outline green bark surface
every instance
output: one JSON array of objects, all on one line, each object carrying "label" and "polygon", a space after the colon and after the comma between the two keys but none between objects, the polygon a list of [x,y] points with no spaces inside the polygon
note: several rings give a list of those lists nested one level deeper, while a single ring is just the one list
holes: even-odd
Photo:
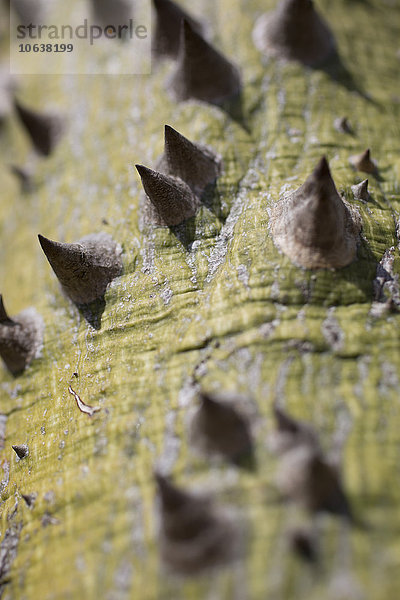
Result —
[{"label": "green bark surface", "polygon": [[[1,133],[0,288],[11,316],[32,304],[42,314],[46,325],[43,355],[18,379],[0,369],[0,412],[7,417],[0,467],[2,565],[10,561],[0,584],[5,599],[238,599],[387,599],[399,596],[400,410],[399,395],[400,313],[371,314],[378,263],[392,247],[394,279],[400,272],[397,226],[400,210],[400,169],[399,2],[337,0],[316,2],[335,33],[344,67],[336,70],[336,79],[326,72],[262,59],[250,41],[255,18],[276,4],[269,0],[203,0],[187,8],[211,22],[215,44],[240,65],[244,81],[243,110],[246,127],[218,108],[192,101],[176,105],[165,92],[165,80],[173,64],[153,68],[152,76],[90,77],[78,76],[24,77],[18,97],[34,107],[55,106],[69,115],[69,130],[53,157],[38,162],[36,192],[23,196],[6,163],[23,164],[31,151],[29,142],[14,116]],[[299,511],[278,502],[274,485],[276,460],[268,450],[267,437],[274,427],[271,408],[277,398],[294,415],[311,422],[320,433],[325,449],[341,453],[345,484],[355,512],[367,527],[349,527],[328,516],[319,519],[323,565],[317,574],[289,553],[285,533],[289,525],[306,519]],[[233,567],[202,578],[182,579],[168,575],[159,563],[153,467],[169,469],[183,486],[211,490],[220,503],[235,507],[247,533],[245,558]],[[299,269],[277,250],[268,231],[269,211],[284,190],[300,185],[323,154],[327,156],[338,189],[359,208],[364,228],[356,262],[341,271]],[[192,140],[211,145],[224,157],[224,172],[209,203],[182,230],[179,238],[167,228],[140,227],[141,186],[133,163],[154,167],[163,147],[163,124],[168,123]],[[96,231],[108,231],[123,247],[124,274],[109,287],[100,331],[93,329],[63,295],[37,241],[37,234],[69,243]],[[247,472],[196,456],[189,445],[187,417],[197,400],[194,373],[206,391],[232,391],[248,396],[257,405],[257,471]],[[350,186],[365,178],[350,167],[348,157],[369,147],[378,163],[382,180],[369,178],[371,202],[354,201]],[[67,388],[70,383],[85,403],[103,408],[91,418],[79,411]],[[355,130],[354,137],[336,132],[333,119],[347,114]],[[11,444],[29,444],[30,455],[17,463]],[[20,495],[38,493],[33,509],[28,508]]]}]

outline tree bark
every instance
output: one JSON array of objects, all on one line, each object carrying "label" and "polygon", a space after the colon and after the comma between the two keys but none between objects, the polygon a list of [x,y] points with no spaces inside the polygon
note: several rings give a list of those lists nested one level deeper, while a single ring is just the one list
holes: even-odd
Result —
[{"label": "tree bark", "polygon": [[[383,307],[389,297],[398,303],[400,179],[399,1],[318,1],[318,8],[334,30],[342,63],[324,71],[262,58],[251,41],[255,18],[275,6],[272,0],[204,0],[184,7],[210,23],[215,45],[241,67],[244,84],[241,120],[216,107],[192,101],[176,104],[164,90],[173,62],[155,65],[151,76],[89,77],[79,76],[25,77],[18,96],[33,108],[54,105],[69,115],[68,131],[53,156],[37,162],[34,192],[22,194],[6,163],[25,164],[32,147],[14,115],[6,122],[1,133],[2,166],[0,289],[11,317],[31,305],[44,317],[45,331],[43,354],[17,379],[1,368],[0,387],[2,420],[0,589],[5,599],[101,598],[250,599],[396,598],[400,588],[398,563],[400,412],[399,405],[400,315]],[[274,485],[277,462],[266,441],[274,426],[272,407],[277,400],[291,414],[312,424],[320,434],[325,449],[341,459],[344,483],[355,513],[364,526],[350,526],[325,515],[318,520],[322,564],[317,574],[289,551],[286,531],[307,518],[299,510],[278,500]],[[247,534],[243,561],[205,577],[179,578],[166,573],[159,561],[153,468],[172,473],[181,487],[210,490],[221,505],[233,505]],[[275,247],[268,228],[270,210],[284,191],[300,186],[323,154],[327,156],[338,189],[362,214],[362,238],[355,262],[340,270],[307,270],[297,267]],[[224,170],[213,193],[194,218],[177,231],[141,225],[142,186],[133,166],[135,162],[154,168],[163,148],[163,129],[166,122],[192,141],[210,145],[223,156]],[[72,242],[100,230],[108,233],[123,246],[123,274],[109,286],[100,329],[93,328],[62,293],[36,238],[39,233],[53,240]],[[257,467],[253,472],[195,456],[189,442],[187,421],[200,387],[210,392],[237,392],[257,405],[256,449]],[[355,200],[350,187],[366,177],[351,168],[348,158],[370,147],[381,177],[369,177],[370,201]],[[80,411],[67,386],[71,385],[87,405],[102,407],[92,418]],[[355,135],[337,132],[333,120],[347,115]],[[28,444],[29,456],[18,462],[11,445]],[[31,507],[21,495],[37,495]],[[7,51],[7,38],[2,37],[2,55]]]}]

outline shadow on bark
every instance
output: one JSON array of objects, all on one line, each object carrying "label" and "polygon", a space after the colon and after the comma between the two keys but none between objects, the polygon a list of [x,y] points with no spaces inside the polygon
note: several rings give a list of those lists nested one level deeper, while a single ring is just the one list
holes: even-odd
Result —
[{"label": "shadow on bark", "polygon": [[94,329],[99,330],[101,329],[101,321],[103,313],[105,309],[106,304],[104,296],[103,296],[88,304],[76,304],[77,307],[80,313],[84,318]]}]

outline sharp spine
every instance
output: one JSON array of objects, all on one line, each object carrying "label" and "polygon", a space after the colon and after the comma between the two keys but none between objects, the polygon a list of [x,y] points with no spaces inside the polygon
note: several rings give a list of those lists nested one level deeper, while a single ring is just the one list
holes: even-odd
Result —
[{"label": "sharp spine", "polygon": [[192,142],[177,131],[168,125],[165,125],[165,137],[164,152],[162,160],[162,164],[165,173],[179,178],[189,185],[195,193],[201,195],[206,186],[214,182],[221,172],[221,158],[215,154],[212,150],[204,146]]},{"label": "sharp spine", "polygon": [[20,120],[24,126],[37,152],[43,156],[47,156],[51,155],[58,143],[65,129],[65,122],[61,115],[48,113],[46,114],[38,112],[26,107],[15,99],[15,107]]},{"label": "sharp spine", "polygon": [[42,347],[43,339],[43,321],[40,315],[32,308],[24,310],[12,319],[8,315],[5,309],[2,297],[0,294],[0,355],[11,374],[16,376],[23,372],[33,359],[38,356]]},{"label": "sharp spine", "polygon": [[216,507],[208,496],[202,496],[183,490],[172,484],[170,480],[159,474],[155,475],[159,494],[160,504],[160,532],[159,536],[161,555],[164,562],[170,569],[183,574],[194,574],[232,561],[240,554],[240,538],[237,527],[232,518]]},{"label": "sharp spine", "polygon": [[371,174],[377,174],[377,167],[375,163],[371,160],[370,149],[366,149],[365,151],[360,154],[350,156],[349,161],[352,166],[357,170]]},{"label": "sharp spine", "polygon": [[331,175],[327,159],[323,157],[306,181],[294,192],[285,196],[273,209],[271,217],[271,228],[275,244],[297,264],[307,268],[337,268],[345,266],[352,262],[355,258],[361,222],[360,218],[356,211],[346,204],[339,195]]},{"label": "sharp spine", "polygon": [[245,466],[247,462],[254,462],[254,448],[250,423],[246,416],[236,408],[233,402],[201,391],[200,396],[200,407],[192,419],[191,434],[193,444],[203,452],[222,456],[232,463]]},{"label": "sharp spine", "polygon": [[136,168],[140,176],[144,190],[153,208],[150,218],[154,224],[170,226],[174,226],[179,224],[195,215],[200,204],[199,200],[193,193],[189,186],[179,178],[161,173],[137,164]]},{"label": "sharp spine", "polygon": [[326,61],[336,50],[336,45],[334,37],[329,27],[315,9],[311,0],[281,0],[274,11],[263,15],[257,20],[253,32],[253,39],[256,46],[260,51],[268,56],[297,61],[309,66],[316,66]]},{"label": "sharp spine", "polygon": [[21,445],[12,445],[12,448],[15,452],[18,458],[21,460],[25,458],[29,455],[29,450],[28,445],[25,444]]},{"label": "sharp spine", "polygon": [[367,201],[371,199],[370,195],[368,191],[368,179],[364,179],[361,183],[351,186],[351,189],[353,193],[355,199],[360,200]]},{"label": "sharp spine", "polygon": [[156,20],[155,29],[152,40],[152,50],[154,55],[159,58],[164,56],[175,58],[178,56],[181,23],[184,18],[191,26],[191,27],[201,35],[204,28],[202,23],[196,20],[175,3],[170,0],[153,0],[153,4],[155,11]]},{"label": "sharp spine", "polygon": [[238,69],[224,56],[204,39],[201,35],[197,33],[187,21],[183,19],[180,34],[180,47],[177,60],[178,64],[175,72],[169,82],[169,87],[177,100],[183,101],[191,98],[210,103],[219,105],[232,98],[238,96],[241,90],[241,79]]},{"label": "sharp spine", "polygon": [[38,238],[41,246],[66,295],[77,305],[86,305],[98,299],[103,297],[109,284],[112,280],[120,275],[122,271],[121,248],[108,234],[104,233],[87,235],[76,243],[61,243],[50,240],[39,234]]}]

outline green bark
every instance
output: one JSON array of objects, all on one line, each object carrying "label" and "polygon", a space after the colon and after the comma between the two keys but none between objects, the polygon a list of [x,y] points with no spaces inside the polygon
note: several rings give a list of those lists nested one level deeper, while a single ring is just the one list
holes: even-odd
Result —
[{"label": "green bark", "polygon": [[[1,452],[1,540],[10,568],[0,582],[6,599],[98,598],[250,599],[396,598],[400,588],[398,563],[400,423],[398,390],[400,361],[399,313],[371,314],[377,265],[392,246],[394,278],[400,271],[396,226],[400,209],[400,105],[398,41],[399,2],[320,1],[318,6],[334,30],[344,65],[335,78],[320,70],[262,60],[250,39],[255,18],[276,2],[203,0],[191,8],[211,22],[216,45],[241,66],[245,84],[243,102],[246,128],[220,109],[192,101],[177,105],[170,100],[163,85],[171,63],[155,69],[150,77],[24,77],[19,97],[32,106],[55,105],[69,114],[69,130],[53,157],[39,162],[36,192],[23,196],[5,163],[24,164],[31,145],[14,117],[1,133],[2,166],[0,291],[12,316],[31,304],[42,314],[46,325],[43,356],[17,379],[0,370],[1,413],[7,417],[4,446]],[[365,529],[347,527],[328,517],[320,520],[323,569],[318,577],[289,553],[284,533],[289,525],[303,516],[277,501],[273,486],[276,462],[265,441],[274,426],[270,408],[277,397],[293,415],[311,422],[320,433],[325,447],[342,450],[344,480],[355,511],[369,526]],[[245,557],[238,565],[204,578],[179,579],[168,576],[161,567],[157,551],[153,467],[161,462],[183,486],[204,487],[215,493],[219,501],[235,506],[248,529]],[[275,248],[268,230],[269,210],[284,188],[301,184],[322,154],[326,154],[338,188],[360,209],[364,235],[356,261],[345,269],[309,271],[296,267]],[[225,168],[209,207],[204,206],[186,228],[186,240],[195,241],[189,249],[167,228],[140,229],[140,183],[132,165],[138,162],[153,168],[162,149],[165,122],[193,140],[208,144],[222,154]],[[95,231],[107,231],[123,246],[124,274],[109,287],[100,331],[92,328],[63,296],[37,241],[38,232],[54,240],[74,241]],[[186,419],[189,409],[196,404],[193,373],[208,391],[235,391],[253,398],[259,413],[256,443],[258,467],[254,474],[198,458],[189,448]],[[351,169],[347,157],[368,147],[378,162],[383,180],[370,179],[371,203],[354,201],[349,187],[365,178]],[[103,408],[91,418],[79,411],[67,388],[70,383],[85,403]],[[349,137],[334,130],[333,119],[347,114],[357,133]],[[17,463],[11,444],[29,444],[30,455]],[[28,509],[20,494],[38,493],[34,509]]]}]

